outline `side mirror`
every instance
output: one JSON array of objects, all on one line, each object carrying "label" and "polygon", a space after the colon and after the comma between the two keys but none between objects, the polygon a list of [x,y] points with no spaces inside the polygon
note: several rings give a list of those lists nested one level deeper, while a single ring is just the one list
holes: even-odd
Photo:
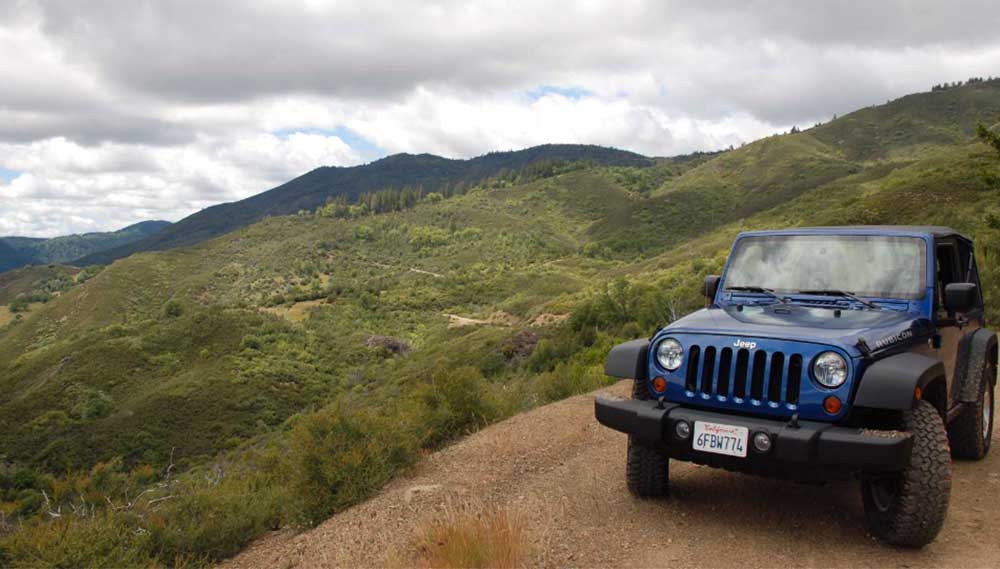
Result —
[{"label": "side mirror", "polygon": [[717,275],[710,275],[705,277],[703,289],[703,293],[708,300],[714,300],[721,280],[721,277]]},{"label": "side mirror", "polygon": [[976,307],[977,299],[977,285],[973,283],[952,283],[945,286],[944,304],[947,311],[960,313],[968,311]]}]

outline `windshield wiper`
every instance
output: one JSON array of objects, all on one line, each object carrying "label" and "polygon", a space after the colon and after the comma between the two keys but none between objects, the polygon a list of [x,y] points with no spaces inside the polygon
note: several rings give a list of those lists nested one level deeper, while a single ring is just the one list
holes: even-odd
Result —
[{"label": "windshield wiper", "polygon": [[839,296],[853,300],[871,309],[881,310],[881,307],[871,302],[861,298],[848,291],[833,289],[819,289],[817,290],[803,290],[797,291],[797,294],[803,294],[829,296]]},{"label": "windshield wiper", "polygon": [[724,289],[726,291],[748,292],[765,294],[777,300],[782,303],[787,303],[789,298],[780,296],[772,289],[756,286],[731,286]]}]

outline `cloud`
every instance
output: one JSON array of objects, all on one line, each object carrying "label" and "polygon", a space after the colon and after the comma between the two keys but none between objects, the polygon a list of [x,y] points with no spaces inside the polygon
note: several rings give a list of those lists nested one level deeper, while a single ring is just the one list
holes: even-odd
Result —
[{"label": "cloud", "polygon": [[549,142],[580,142],[612,145],[653,155],[666,155],[724,147],[927,88],[939,82],[1000,73],[1000,10],[987,1],[782,2],[734,1],[699,3],[659,0],[532,2],[439,0],[434,2],[245,0],[136,2],[128,0],[0,0],[0,174],[0,233],[48,234],[115,227],[151,217],[174,219],[211,204],[252,195],[320,165],[352,165],[395,152],[432,152],[456,158]]},{"label": "cloud", "polygon": [[332,135],[293,133],[283,136],[261,133],[232,141],[207,139],[179,147],[146,146],[107,143],[97,146],[86,146],[61,138],[44,140],[27,145],[0,144],[0,166],[20,173],[6,184],[0,184],[3,207],[0,211],[0,235],[29,235],[46,236],[120,228],[140,220],[157,219],[176,220],[216,203],[240,199],[279,184],[320,165],[352,165],[360,162],[360,156],[338,137]]}]

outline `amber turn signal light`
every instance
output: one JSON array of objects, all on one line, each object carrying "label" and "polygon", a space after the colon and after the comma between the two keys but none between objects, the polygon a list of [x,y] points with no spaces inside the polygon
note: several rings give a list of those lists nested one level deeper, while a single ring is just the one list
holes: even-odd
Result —
[{"label": "amber turn signal light", "polygon": [[665,378],[661,377],[655,377],[652,383],[654,391],[658,393],[662,393],[666,391],[667,385]]},{"label": "amber turn signal light", "polygon": [[829,396],[824,399],[823,403],[823,407],[825,411],[829,414],[834,415],[840,411],[842,407],[842,403],[838,397],[834,396]]}]

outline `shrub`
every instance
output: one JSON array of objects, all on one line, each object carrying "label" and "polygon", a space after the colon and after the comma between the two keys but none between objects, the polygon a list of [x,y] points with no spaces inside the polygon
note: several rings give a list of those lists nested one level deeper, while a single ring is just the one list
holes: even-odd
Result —
[{"label": "shrub", "polygon": [[9,557],[25,567],[89,567],[96,566],[119,567],[152,567],[158,565],[150,554],[149,535],[139,532],[126,516],[104,511],[91,518],[78,518],[74,516],[66,516],[49,521],[36,520],[5,537],[0,547]]},{"label": "shrub", "polygon": [[507,365],[505,354],[499,351],[490,351],[483,356],[479,364],[478,368],[482,375],[486,377],[493,377],[498,375],[506,369]]},{"label": "shrub", "polygon": [[23,312],[27,310],[30,304],[30,300],[27,296],[23,295],[18,295],[15,299],[10,302],[9,307],[10,312],[15,313]]},{"label": "shrub", "polygon": [[357,240],[366,241],[370,241],[374,238],[374,233],[373,229],[369,226],[365,225],[359,225],[355,230],[354,235]]},{"label": "shrub", "polygon": [[242,349],[258,351],[262,349],[263,344],[260,338],[254,335],[248,335],[243,338],[241,345]]},{"label": "shrub", "polygon": [[[0,537],[0,549],[20,566],[71,567],[125,567],[202,566],[236,553],[250,539],[266,530],[280,527],[287,498],[287,487],[274,477],[277,470],[265,463],[258,471],[249,469],[227,476],[222,474],[192,473],[152,493],[126,492],[122,484],[149,479],[152,471],[144,466],[126,478],[113,464],[96,466],[89,478],[78,478],[72,483],[81,493],[72,496],[78,503],[85,498],[95,507],[82,515],[71,513],[69,508],[62,508],[63,516],[53,519],[39,516],[26,521],[15,531]],[[114,503],[115,508],[105,507],[105,502]]]},{"label": "shrub", "polygon": [[592,258],[597,258],[606,260],[611,258],[612,252],[610,248],[599,243],[595,242],[591,242],[584,246],[582,252],[584,256]]},{"label": "shrub", "polygon": [[334,512],[356,503],[384,484],[389,478],[416,458],[418,445],[411,428],[400,425],[398,416],[382,408],[371,411],[347,412],[339,404],[331,410],[312,414],[301,419],[291,433],[290,460],[290,478],[296,517],[300,522],[311,525],[321,522]]},{"label": "shrub", "polygon": [[537,377],[535,385],[539,400],[544,403],[556,401],[575,395],[588,392],[607,384],[609,380],[604,374],[601,365],[590,366],[577,362],[572,363],[564,363],[557,366],[554,371],[542,374]]},{"label": "shrub", "polygon": [[410,244],[417,250],[437,247],[445,245],[449,242],[449,235],[447,231],[443,229],[431,226],[421,226],[410,229]]},{"label": "shrub", "polygon": [[219,560],[236,553],[252,538],[267,530],[279,528],[283,517],[284,503],[288,496],[283,484],[272,477],[266,467],[261,473],[243,472],[226,477],[197,481],[194,477],[186,478],[170,490],[177,497],[164,502],[166,508],[157,516],[151,516],[148,528],[150,542],[149,548],[161,563],[176,564],[180,561]]},{"label": "shrub", "polygon": [[490,396],[486,382],[478,369],[467,366],[450,370],[445,366],[441,366],[442,371],[435,373],[426,384],[418,388],[417,399],[422,405],[421,423],[426,429],[426,444],[433,446],[481,427],[499,417],[500,413]]},{"label": "shrub", "polygon": [[[528,368],[533,372],[538,373],[553,370],[558,364],[567,360],[581,347],[580,336],[586,336],[586,332],[575,334],[569,330],[565,330],[552,337],[539,340],[527,362]],[[589,328],[584,331],[589,333]],[[583,341],[589,339],[584,337]]]},{"label": "shrub", "polygon": [[102,391],[84,385],[74,384],[67,391],[67,395],[71,408],[72,415],[84,421],[105,417],[111,412],[113,403],[111,398]]},{"label": "shrub", "polygon": [[175,299],[171,299],[163,305],[163,314],[168,318],[179,318],[183,313],[183,306],[179,300]]}]

